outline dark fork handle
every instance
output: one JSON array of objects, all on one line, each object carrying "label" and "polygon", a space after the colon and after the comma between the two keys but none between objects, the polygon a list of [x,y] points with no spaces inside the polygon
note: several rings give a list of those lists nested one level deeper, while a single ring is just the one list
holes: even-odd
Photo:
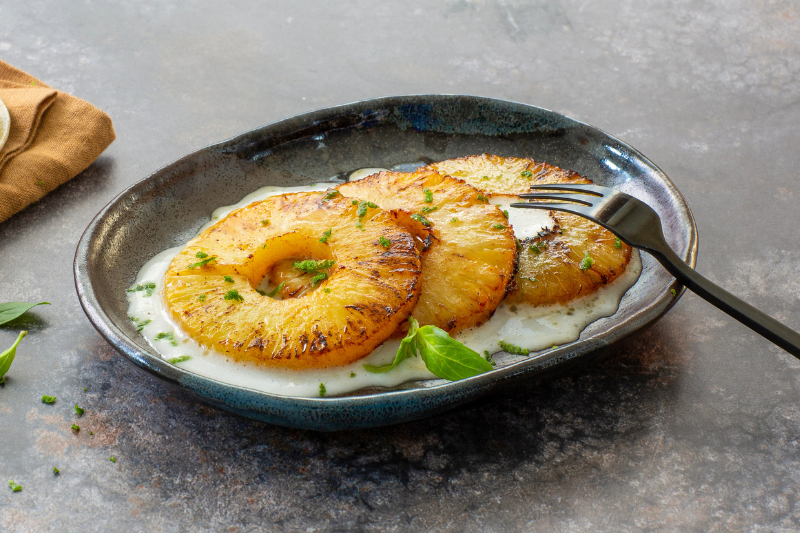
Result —
[{"label": "dark fork handle", "polygon": [[664,243],[664,247],[657,250],[648,247],[646,250],[654,256],[674,277],[695,293],[738,320],[791,354],[800,359],[800,334],[777,321],[766,314],[716,285],[691,268]]}]

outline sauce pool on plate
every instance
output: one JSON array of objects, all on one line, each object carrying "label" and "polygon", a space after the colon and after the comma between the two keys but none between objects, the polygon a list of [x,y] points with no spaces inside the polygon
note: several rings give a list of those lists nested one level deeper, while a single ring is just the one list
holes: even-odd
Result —
[{"label": "sauce pool on plate", "polygon": [[[334,396],[369,387],[392,388],[409,381],[436,379],[419,357],[407,359],[391,371],[382,374],[370,373],[363,368],[364,364],[381,365],[392,362],[400,344],[400,340],[389,340],[366,357],[349,365],[323,369],[298,371],[261,367],[251,363],[235,362],[224,355],[201,345],[187,336],[172,319],[163,298],[164,275],[172,259],[184,246],[179,246],[161,252],[146,263],[137,275],[135,286],[151,288],[128,292],[128,313],[140,332],[165,360],[184,359],[176,363],[184,370],[227,383],[279,395],[298,397],[318,397],[323,394]],[[524,304],[508,305],[502,302],[490,320],[480,326],[455,334],[456,339],[481,354],[500,352],[499,342],[503,341],[534,352],[577,340],[584,328],[592,322],[615,313],[623,294],[638,280],[642,265],[635,249],[624,273],[612,282],[593,293],[561,305],[535,307]],[[216,209],[202,231],[235,210],[270,196],[303,191],[322,191],[339,183],[322,183],[314,185],[291,187],[264,187],[248,195],[236,204]],[[535,236],[552,222],[546,211],[538,210],[509,209],[509,221],[519,239]],[[350,175],[351,182],[382,170],[373,168],[356,171]],[[495,196],[490,200],[502,208],[513,201],[512,197]]]}]

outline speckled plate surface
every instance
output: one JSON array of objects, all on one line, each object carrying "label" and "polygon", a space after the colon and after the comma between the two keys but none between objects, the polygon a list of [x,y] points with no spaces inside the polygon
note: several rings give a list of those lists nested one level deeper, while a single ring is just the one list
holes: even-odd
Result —
[{"label": "speckled plate surface", "polygon": [[236,203],[249,192],[267,185],[287,186],[321,182],[366,167],[411,169],[424,163],[486,152],[506,156],[530,157],[579,172],[600,184],[622,190],[647,202],[660,214],[668,243],[690,266],[695,265],[697,246],[696,228],[688,205],[666,176],[638,151],[601,131],[548,110],[517,103],[471,96],[424,95],[381,98],[328,108],[282,120],[197,151],[161,169],[121,193],[94,218],[78,245],[73,269],[80,302],[93,325],[112,345],[139,368],[230,412],[275,424],[326,431],[383,426],[432,416],[559,365],[590,359],[586,356],[657,319],[677,301],[670,289],[682,290],[654,259],[642,252],[643,271],[638,282],[625,295],[616,314],[593,323],[573,343],[522,358],[501,358],[495,371],[453,383],[440,380],[409,383],[390,391],[364,390],[344,397],[298,398],[270,394],[228,384],[181,370],[158,357],[128,318],[125,292],[144,263],[159,251],[187,242],[207,220],[215,207]]}]

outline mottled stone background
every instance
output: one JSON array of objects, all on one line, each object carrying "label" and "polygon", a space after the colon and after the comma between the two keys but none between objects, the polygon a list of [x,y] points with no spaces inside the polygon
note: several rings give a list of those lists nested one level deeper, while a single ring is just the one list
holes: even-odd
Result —
[{"label": "mottled stone background", "polygon": [[[0,3],[0,58],[58,88],[88,100],[111,114],[119,137],[92,168],[0,226],[0,300],[47,300],[24,325],[0,328],[0,348],[10,345],[21,326],[31,330],[0,393],[0,482],[13,479],[25,487],[17,494],[0,485],[0,531],[248,532],[253,531],[790,531],[800,530],[799,362],[689,293],[662,320],[608,349],[601,361],[437,419],[379,430],[324,434],[273,427],[233,417],[171,390],[135,369],[98,335],[83,314],[74,291],[71,266],[77,240],[95,213],[123,189],[185,153],[260,125],[320,107],[384,95],[419,93],[469,93],[535,104],[595,125],[640,149],[670,176],[695,212],[700,236],[698,271],[793,327],[800,328],[800,8],[790,0],[641,0],[330,2],[32,0]],[[76,403],[87,409],[78,435],[70,431]],[[42,393],[59,397],[54,406],[40,403]]]}]

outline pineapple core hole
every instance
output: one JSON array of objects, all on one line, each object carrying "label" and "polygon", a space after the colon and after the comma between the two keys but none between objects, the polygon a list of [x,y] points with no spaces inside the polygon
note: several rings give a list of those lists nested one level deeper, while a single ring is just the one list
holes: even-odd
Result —
[{"label": "pineapple core hole", "polygon": [[268,241],[263,249],[263,254],[256,253],[256,262],[260,262],[265,276],[253,287],[263,295],[276,299],[298,298],[321,288],[330,276],[334,267],[330,247],[326,244],[320,242],[318,236],[310,237],[301,233],[293,233],[279,238],[272,242]]}]

